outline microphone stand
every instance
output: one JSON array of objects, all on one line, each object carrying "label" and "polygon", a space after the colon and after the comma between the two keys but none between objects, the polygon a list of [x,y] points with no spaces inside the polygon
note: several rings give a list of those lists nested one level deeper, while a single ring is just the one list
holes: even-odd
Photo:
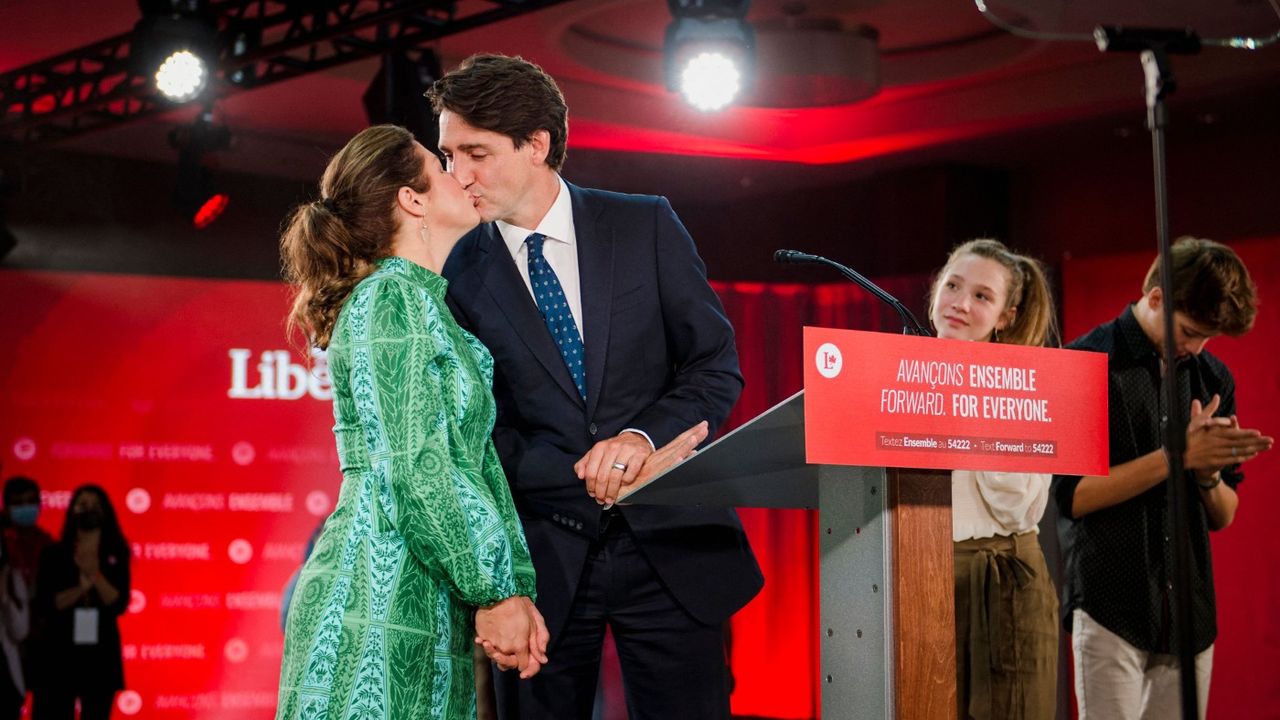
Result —
[{"label": "microphone stand", "polygon": [[777,250],[774,255],[774,261],[781,263],[808,264],[819,264],[826,265],[835,269],[848,279],[894,309],[903,322],[903,334],[930,337],[931,333],[924,329],[907,307],[893,296],[856,271],[842,264],[824,257],[792,250]]},{"label": "microphone stand", "polygon": [[1201,41],[1191,30],[1143,29],[1099,26],[1094,32],[1095,41],[1102,52],[1139,52],[1143,71],[1148,126],[1152,140],[1160,278],[1163,295],[1163,345],[1162,392],[1168,420],[1164,430],[1164,442],[1169,468],[1166,489],[1169,511],[1165,535],[1173,540],[1173,578],[1167,586],[1172,593],[1174,649],[1179,663],[1182,719],[1189,720],[1199,717],[1192,626],[1190,574],[1191,570],[1191,552],[1188,532],[1189,488],[1184,473],[1185,432],[1189,418],[1189,398],[1180,397],[1177,376],[1173,298],[1173,271],[1170,251],[1165,132],[1168,121],[1164,98],[1177,89],[1169,60],[1169,54],[1194,54],[1200,51]]}]

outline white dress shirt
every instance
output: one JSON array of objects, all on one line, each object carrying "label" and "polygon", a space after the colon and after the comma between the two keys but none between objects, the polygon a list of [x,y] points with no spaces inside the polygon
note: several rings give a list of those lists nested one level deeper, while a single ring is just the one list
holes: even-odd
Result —
[{"label": "white dress shirt", "polygon": [[[577,249],[577,241],[569,190],[563,178],[559,178],[559,192],[551,207],[539,223],[536,229],[524,229],[501,220],[496,221],[496,225],[522,277],[532,299],[536,300],[528,270],[528,247],[525,241],[531,233],[538,232],[546,237],[543,247],[543,255],[559,280],[574,320],[584,344],[586,339],[583,323],[580,276]],[[648,433],[638,428],[625,428],[621,432],[633,432],[642,436],[648,443],[651,449],[656,449]]]},{"label": "white dress shirt", "polygon": [[1030,473],[952,470],[952,483],[953,541],[1014,535],[1038,530],[1038,524],[1047,506],[1051,475]]},{"label": "white dress shirt", "polygon": [[532,298],[534,294],[529,274],[527,237],[534,232],[544,235],[543,254],[560,283],[581,338],[585,341],[583,322],[576,235],[569,192],[565,181],[560,177],[558,194],[553,204],[535,229],[526,229],[498,220],[496,225],[517,267]]}]

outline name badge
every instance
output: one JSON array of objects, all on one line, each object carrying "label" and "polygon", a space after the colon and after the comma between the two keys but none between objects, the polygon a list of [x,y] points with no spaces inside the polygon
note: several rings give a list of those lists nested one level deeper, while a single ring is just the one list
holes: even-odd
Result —
[{"label": "name badge", "polygon": [[76,608],[74,612],[73,641],[74,645],[94,645],[98,644],[99,620],[99,610],[95,608]]}]

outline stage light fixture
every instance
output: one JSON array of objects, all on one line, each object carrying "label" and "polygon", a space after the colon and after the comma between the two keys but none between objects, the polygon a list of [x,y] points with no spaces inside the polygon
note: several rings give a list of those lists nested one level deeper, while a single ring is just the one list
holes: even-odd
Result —
[{"label": "stage light fixture", "polygon": [[441,63],[436,53],[429,48],[407,52],[394,52],[383,56],[381,66],[361,98],[369,124],[393,123],[407,128],[423,146],[434,152],[438,144],[438,121],[430,103],[424,99],[424,94],[442,74]]},{"label": "stage light fixture", "polygon": [[755,65],[755,31],[745,19],[751,0],[667,0],[673,20],[666,30],[664,46],[664,69],[668,89],[679,92],[687,103],[703,111],[716,111],[728,106],[753,84]]},{"label": "stage light fixture", "polygon": [[183,102],[192,99],[205,88],[208,78],[208,67],[202,58],[187,50],[179,50],[169,55],[161,64],[154,76],[157,87],[168,99],[177,102]]},{"label": "stage light fixture", "polygon": [[172,199],[175,206],[188,218],[196,229],[203,229],[218,219],[229,205],[229,194],[219,191],[207,155],[230,147],[231,133],[227,126],[214,124],[212,108],[206,107],[191,125],[175,128],[169,135],[170,144],[179,150],[178,172]]},{"label": "stage light fixture", "polygon": [[132,50],[135,72],[150,77],[163,97],[173,103],[185,103],[198,97],[204,92],[213,76],[219,55],[219,45],[215,22],[209,10],[208,0],[139,0],[142,17],[135,26],[135,46]]}]

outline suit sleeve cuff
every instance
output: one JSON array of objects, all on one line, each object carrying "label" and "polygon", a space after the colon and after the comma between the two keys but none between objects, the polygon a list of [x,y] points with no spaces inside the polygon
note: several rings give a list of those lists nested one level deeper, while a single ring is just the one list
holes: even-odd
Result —
[{"label": "suit sleeve cuff", "polygon": [[629,432],[638,434],[644,438],[649,443],[651,450],[656,451],[656,447],[651,437],[644,431],[637,428],[625,428],[620,432]]}]

